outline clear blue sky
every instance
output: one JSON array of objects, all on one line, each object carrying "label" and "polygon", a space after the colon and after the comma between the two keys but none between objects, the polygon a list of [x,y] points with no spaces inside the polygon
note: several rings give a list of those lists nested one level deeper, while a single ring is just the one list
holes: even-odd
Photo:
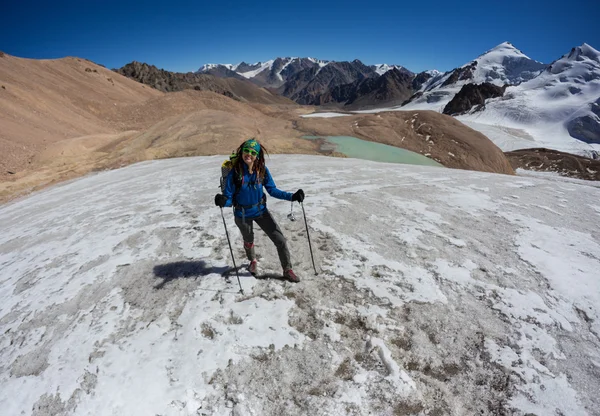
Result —
[{"label": "clear blue sky", "polygon": [[287,56],[311,57],[337,61],[358,59],[367,64],[385,63],[402,65],[415,72],[429,69],[448,70],[464,64],[503,41],[509,41],[532,59],[549,63],[585,42],[600,50],[600,0],[541,1],[537,0],[506,0],[498,2],[464,0],[458,1],[414,1],[409,4],[399,1],[349,1],[327,0],[252,1],[220,0],[187,2],[169,1],[98,1],[94,0],[54,1],[7,0],[2,7],[0,31],[0,50],[12,55],[29,58],[56,58],[71,56],[86,58],[110,68],[117,68],[135,60],[178,72],[194,71],[206,63],[223,63],[254,62]]}]

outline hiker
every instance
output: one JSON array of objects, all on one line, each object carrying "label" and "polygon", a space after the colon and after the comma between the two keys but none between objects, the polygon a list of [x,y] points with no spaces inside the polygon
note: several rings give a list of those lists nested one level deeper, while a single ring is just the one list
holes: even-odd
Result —
[{"label": "hiker", "polygon": [[255,139],[251,138],[240,145],[236,152],[230,159],[232,167],[225,180],[223,193],[215,195],[215,204],[221,208],[233,206],[235,221],[243,237],[245,253],[250,263],[248,271],[255,276],[257,272],[257,263],[254,246],[253,222],[256,222],[276,246],[283,271],[283,277],[293,282],[300,282],[298,278],[293,271],[286,240],[279,227],[266,207],[266,197],[263,186],[272,197],[283,200],[303,202],[304,193],[301,188],[293,194],[278,189],[265,163],[266,149]]}]

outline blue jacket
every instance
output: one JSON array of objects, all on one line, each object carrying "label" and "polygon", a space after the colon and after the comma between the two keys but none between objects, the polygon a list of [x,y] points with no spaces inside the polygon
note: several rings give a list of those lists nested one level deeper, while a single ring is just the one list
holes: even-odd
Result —
[{"label": "blue jacket", "polygon": [[292,193],[282,191],[277,188],[268,168],[265,165],[265,175],[261,183],[258,183],[257,177],[257,173],[250,174],[247,165],[243,164],[244,171],[243,175],[241,188],[237,191],[234,176],[236,173],[234,169],[230,171],[226,179],[226,184],[223,194],[227,198],[226,207],[231,207],[233,204],[233,198],[235,194],[235,200],[234,215],[237,217],[255,218],[263,214],[266,209],[266,199],[263,201],[264,191],[264,187],[272,197],[279,199],[291,201],[292,197]]}]

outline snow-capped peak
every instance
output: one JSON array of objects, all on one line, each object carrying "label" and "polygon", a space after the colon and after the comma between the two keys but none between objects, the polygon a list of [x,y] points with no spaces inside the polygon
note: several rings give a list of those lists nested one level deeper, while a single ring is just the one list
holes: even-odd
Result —
[{"label": "snow-capped peak", "polygon": [[478,57],[477,59],[488,56],[488,57],[507,56],[514,56],[529,58],[513,45],[509,42],[504,42],[487,51]]},{"label": "snow-capped peak", "polygon": [[288,58],[284,58],[285,64],[277,71],[276,75],[279,80],[283,82],[284,80],[281,74],[281,72],[285,70],[290,64],[296,60],[299,60],[299,58],[295,57],[292,57]]},{"label": "snow-capped peak", "polygon": [[481,55],[474,61],[463,66],[462,70],[468,67],[472,67],[472,76],[469,82],[478,83],[488,82],[498,85],[510,84],[515,85],[534,78],[542,72],[548,65],[534,60],[530,58],[518,49],[508,42],[503,42]]},{"label": "snow-capped peak", "polygon": [[236,66],[238,65],[226,64],[206,64],[201,67],[201,68],[199,72],[204,72],[220,67],[224,67],[230,70],[235,71]]},{"label": "snow-capped peak", "polygon": [[486,82],[501,86],[507,84],[516,85],[534,78],[540,74],[548,65],[531,59],[508,42],[504,42],[487,51],[472,61],[439,77],[434,76],[431,82],[424,86],[425,91],[447,87],[453,90],[462,87],[462,85],[471,83],[480,84]]},{"label": "snow-capped peak", "polygon": [[587,58],[596,61],[600,63],[600,52],[591,46],[585,43],[583,45],[573,48],[567,56],[567,59],[579,61],[585,60],[583,59]]},{"label": "snow-capped peak", "polygon": [[403,67],[399,65],[378,64],[376,64],[371,67],[376,71],[374,72],[379,73],[377,74],[382,75],[386,72],[392,69],[396,69],[400,70],[404,68]]}]

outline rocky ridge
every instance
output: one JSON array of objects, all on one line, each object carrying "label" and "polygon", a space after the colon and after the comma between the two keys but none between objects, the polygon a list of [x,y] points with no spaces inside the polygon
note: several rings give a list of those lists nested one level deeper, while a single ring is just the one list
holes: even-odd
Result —
[{"label": "rocky ridge", "polygon": [[442,114],[455,115],[459,115],[469,112],[474,106],[476,111],[481,111],[484,107],[486,99],[493,98],[502,97],[505,91],[507,86],[499,86],[489,83],[484,83],[480,84],[465,84],[461,89],[445,107]]},{"label": "rocky ridge", "polygon": [[276,103],[284,104],[290,102],[284,98],[258,87],[233,71],[222,66],[217,69],[226,77],[222,78],[211,75],[190,72],[186,73],[176,73],[157,68],[156,66],[135,61],[113,71],[164,92],[182,91],[186,89],[193,89],[199,91],[211,91],[239,101],[263,103],[263,104]]}]

